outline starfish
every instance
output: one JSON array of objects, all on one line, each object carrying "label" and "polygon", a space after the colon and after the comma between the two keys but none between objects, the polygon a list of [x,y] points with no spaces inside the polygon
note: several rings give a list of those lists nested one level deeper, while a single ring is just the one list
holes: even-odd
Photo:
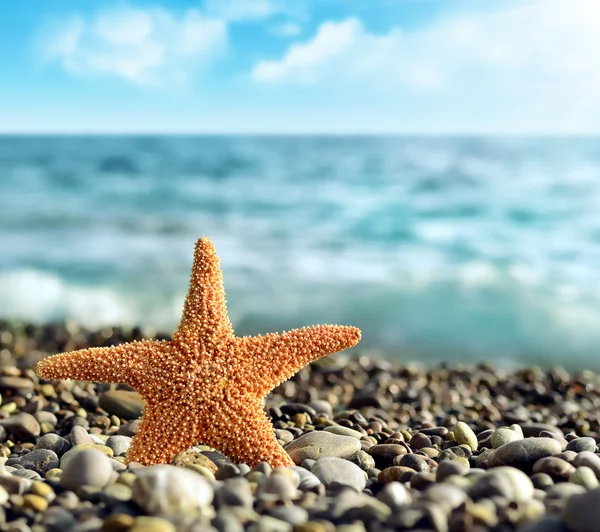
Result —
[{"label": "starfish", "polygon": [[277,442],[273,428],[262,406],[262,399],[275,387],[318,358],[357,345],[361,336],[360,330],[351,326],[320,325],[254,337],[236,337],[228,317],[221,269],[214,246],[208,238],[197,240],[189,287],[180,323],[170,341],[142,340],[109,347],[83,349],[51,356],[37,363],[37,374],[44,379],[70,379],[125,384],[139,392],[146,402],[139,428],[132,441],[126,460],[145,464],[170,463],[176,454],[200,442],[218,450],[236,462],[252,466],[266,460],[272,467],[293,465],[293,461]]}]

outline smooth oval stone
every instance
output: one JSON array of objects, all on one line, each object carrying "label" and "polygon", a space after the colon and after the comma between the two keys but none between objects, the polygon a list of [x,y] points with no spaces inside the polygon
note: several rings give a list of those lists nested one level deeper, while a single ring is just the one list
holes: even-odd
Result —
[{"label": "smooth oval stone", "polygon": [[410,467],[411,468],[418,472],[430,472],[430,467],[426,459],[422,456],[411,453],[412,454],[406,454],[396,457],[393,462],[394,465]]},{"label": "smooth oval stone", "polygon": [[319,414],[325,414],[329,417],[332,417],[333,413],[333,409],[332,405],[328,401],[322,400],[317,400],[307,403],[312,408]]},{"label": "smooth oval stone", "polygon": [[70,435],[71,444],[74,446],[79,445],[93,445],[94,442],[86,430],[82,427],[77,425],[72,428]]},{"label": "smooth oval stone", "polygon": [[41,438],[39,438],[34,448],[35,449],[47,449],[55,452],[58,457],[60,457],[67,451],[71,448],[71,443],[64,438],[54,433],[44,434]]},{"label": "smooth oval stone", "polygon": [[393,509],[410,504],[412,501],[412,495],[405,485],[397,481],[393,481],[388,483],[381,489],[377,495],[378,499],[386,504]]},{"label": "smooth oval stone", "polygon": [[353,437],[338,435],[323,431],[312,431],[301,436],[297,439],[293,441],[284,448],[294,462],[299,466],[306,459],[316,460],[323,457],[333,457],[349,459],[362,449],[359,440]]},{"label": "smooth oval stone", "polygon": [[275,475],[273,474],[267,478],[260,488],[259,495],[261,499],[271,500],[290,501],[295,499],[299,496],[296,484],[292,478],[285,475]]},{"label": "smooth oval stone", "polygon": [[477,437],[472,429],[465,423],[460,421],[456,423],[452,432],[454,433],[454,438],[457,443],[466,445],[473,451],[477,450],[478,446],[478,442]]},{"label": "smooth oval stone", "polygon": [[131,444],[132,438],[126,436],[118,435],[111,435],[106,441],[105,445],[113,450],[114,456],[118,456],[126,454]]},{"label": "smooth oval stone", "polygon": [[427,434],[420,432],[416,433],[410,438],[409,445],[411,449],[416,450],[432,446],[431,440]]},{"label": "smooth oval stone", "polygon": [[546,473],[555,479],[564,480],[568,480],[571,475],[575,472],[576,468],[564,460],[553,456],[549,457],[545,457],[537,460],[533,466],[533,473]]},{"label": "smooth oval stone", "polygon": [[25,378],[13,376],[0,376],[0,390],[3,391],[8,389],[16,392],[20,394],[26,394],[30,392],[34,389],[34,384],[32,380]]},{"label": "smooth oval stone", "polygon": [[493,433],[490,438],[490,443],[492,448],[496,449],[507,443],[523,439],[523,436],[515,431],[508,428],[497,428]]},{"label": "smooth oval stone", "polygon": [[297,487],[302,491],[314,489],[321,485],[320,480],[312,473],[308,470],[302,467],[297,466],[293,466],[289,469],[292,469],[298,474],[299,478],[299,483]]},{"label": "smooth oval stone", "polygon": [[588,451],[583,451],[578,453],[576,457],[572,463],[575,467],[586,466],[592,469],[595,473],[596,477],[600,479],[600,456],[592,452]]},{"label": "smooth oval stone", "polygon": [[141,396],[136,392],[125,390],[111,390],[104,393],[99,396],[99,407],[106,411],[108,414],[115,415],[120,418],[131,420],[136,419],[140,417],[145,406],[145,403]]},{"label": "smooth oval stone", "polygon": [[305,413],[309,415],[313,418],[317,416],[317,413],[314,408],[306,404],[300,403],[289,403],[283,404],[280,408],[281,412],[290,416],[293,416],[300,413]]},{"label": "smooth oval stone", "polygon": [[578,453],[583,451],[594,452],[596,451],[597,444],[595,439],[591,437],[579,437],[574,439],[567,443],[566,449],[570,451],[574,451]]},{"label": "smooth oval stone", "polygon": [[350,428],[337,425],[332,425],[334,426],[329,426],[324,428],[323,430],[330,433],[340,435],[353,437],[360,440],[363,436],[363,434],[355,430]]},{"label": "smooth oval stone", "polygon": [[534,487],[529,477],[522,471],[513,467],[504,466],[500,466],[489,470],[486,474],[483,474],[476,477],[472,489],[470,493],[473,498],[480,498],[491,497],[497,495],[503,496],[510,501],[525,502],[531,499],[534,493]]},{"label": "smooth oval stone", "polygon": [[569,481],[575,484],[581,485],[588,490],[594,489],[599,486],[599,482],[593,470],[586,466],[581,466],[576,468],[574,473],[570,476]]},{"label": "smooth oval stone", "polygon": [[60,480],[60,485],[65,488],[74,491],[83,485],[85,485],[102,488],[109,483],[113,475],[113,470],[109,458],[101,452],[91,449],[82,449],[72,456],[62,468],[63,470]]},{"label": "smooth oval stone", "polygon": [[40,435],[41,430],[40,425],[33,415],[23,412],[18,414],[12,415],[7,418],[0,421],[0,426],[4,427],[6,431],[13,434],[18,440],[25,441],[31,441]]},{"label": "smooth oval stone", "polygon": [[59,467],[59,459],[57,455],[54,451],[47,449],[34,449],[22,457],[20,463],[24,468],[33,470],[43,476],[48,470]]},{"label": "smooth oval stone", "polygon": [[442,482],[446,478],[452,475],[460,475],[462,476],[469,472],[469,468],[463,464],[455,461],[449,460],[444,460],[439,463],[436,472],[436,482]]},{"label": "smooth oval stone", "polygon": [[221,487],[215,494],[215,504],[220,507],[223,506],[239,506],[251,508],[253,504],[253,497],[249,482],[244,477],[237,477],[226,480]]},{"label": "smooth oval stone", "polygon": [[294,526],[302,525],[308,521],[308,511],[301,507],[284,505],[286,506],[276,506],[269,510],[269,515]]},{"label": "smooth oval stone", "polygon": [[453,510],[461,505],[467,499],[467,495],[463,489],[449,484],[434,484],[425,490],[422,495],[422,499],[437,503],[444,507],[448,514]]},{"label": "smooth oval stone", "polygon": [[538,437],[541,431],[547,431],[553,433],[560,438],[564,438],[564,434],[562,430],[555,426],[549,424],[543,423],[532,423],[528,424],[520,424],[524,438]]},{"label": "smooth oval stone", "polygon": [[561,446],[559,442],[550,438],[525,438],[525,439],[507,443],[492,452],[488,459],[488,463],[490,467],[505,465],[515,467],[527,471],[529,471],[535,462],[541,458],[554,455],[561,452]]},{"label": "smooth oval stone", "polygon": [[384,469],[380,471],[377,477],[379,483],[383,485],[394,481],[403,482],[407,481],[413,477],[417,475],[427,475],[427,473],[418,473],[413,469],[409,467],[403,466],[392,466]]},{"label": "smooth oval stone", "polygon": [[407,454],[407,450],[403,445],[395,444],[379,444],[369,448],[369,454],[374,458],[376,467],[381,469],[392,466],[396,457],[402,455]]},{"label": "smooth oval stone", "polygon": [[210,483],[201,475],[188,469],[164,464],[160,464],[135,470],[136,478],[132,485],[133,499],[141,508],[151,515],[193,513],[211,504],[214,496],[213,489]]},{"label": "smooth oval stone", "polygon": [[346,486],[360,492],[366,487],[366,477],[364,472],[356,465],[349,461],[333,457],[326,457],[317,460],[310,470],[327,488]]}]

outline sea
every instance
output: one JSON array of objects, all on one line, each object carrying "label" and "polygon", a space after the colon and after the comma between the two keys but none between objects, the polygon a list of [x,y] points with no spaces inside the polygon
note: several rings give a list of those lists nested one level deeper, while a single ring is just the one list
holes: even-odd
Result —
[{"label": "sea", "polygon": [[350,324],[362,328],[363,340],[351,351],[424,364],[485,362],[508,366],[537,365],[600,370],[600,138],[539,138],[360,136],[1,136],[0,141],[0,318],[40,323],[70,320],[92,327],[141,325],[152,331],[171,332],[179,320],[187,287],[195,240],[203,235],[213,240],[221,260],[230,317],[237,335],[265,333],[322,323]]}]

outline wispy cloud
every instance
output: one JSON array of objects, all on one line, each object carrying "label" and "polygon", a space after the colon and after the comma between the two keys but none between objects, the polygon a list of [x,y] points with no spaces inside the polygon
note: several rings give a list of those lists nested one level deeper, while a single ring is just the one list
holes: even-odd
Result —
[{"label": "wispy cloud", "polygon": [[138,85],[162,87],[172,84],[184,84],[197,69],[209,63],[227,48],[227,27],[224,21],[213,17],[208,17],[193,8],[177,16],[162,8],[145,8],[119,7],[98,12],[87,17],[76,15],[64,21],[55,22],[42,33],[40,41],[45,59],[58,64],[68,73],[78,76],[111,75]]},{"label": "wispy cloud", "polygon": [[568,4],[561,0],[536,0],[514,9],[467,13],[435,19],[424,25],[408,31],[394,28],[384,33],[370,32],[359,19],[351,18],[338,22],[328,21],[322,23],[311,39],[291,45],[279,58],[259,61],[251,72],[255,82],[281,85],[304,84],[329,92],[350,91],[360,92],[364,96],[375,91],[386,91],[389,105],[399,101],[406,103],[427,94],[443,103],[446,109],[461,106],[465,120],[470,120],[476,112],[500,119],[506,110],[523,124],[528,121],[547,124],[551,113],[566,128],[578,129],[584,123],[600,119],[600,64],[597,59],[600,42],[598,27],[600,4],[595,0],[574,0]]},{"label": "wispy cloud", "polygon": [[289,9],[291,4],[282,0],[206,0],[203,7],[206,13],[210,16],[224,20],[234,22],[263,20],[277,14],[286,13]]}]

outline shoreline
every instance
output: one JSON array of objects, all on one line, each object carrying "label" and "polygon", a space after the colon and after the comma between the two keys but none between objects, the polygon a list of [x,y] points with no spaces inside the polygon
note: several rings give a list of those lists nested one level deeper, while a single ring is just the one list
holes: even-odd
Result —
[{"label": "shoreline", "polygon": [[302,532],[416,530],[455,532],[471,530],[567,531],[586,532],[600,516],[600,457],[597,452],[600,439],[600,376],[590,371],[570,373],[560,368],[500,370],[488,364],[424,367],[370,358],[337,356],[320,359],[275,389],[264,403],[279,441],[295,462],[297,467],[272,469],[264,462],[251,470],[244,464],[234,464],[218,452],[199,445],[177,455],[173,467],[125,465],[124,454],[137,428],[143,403],[124,386],[65,381],[39,381],[32,368],[48,353],[117,343],[145,337],[141,328],[89,331],[73,324],[37,326],[0,321],[0,462],[0,527],[22,531],[223,530]]}]

